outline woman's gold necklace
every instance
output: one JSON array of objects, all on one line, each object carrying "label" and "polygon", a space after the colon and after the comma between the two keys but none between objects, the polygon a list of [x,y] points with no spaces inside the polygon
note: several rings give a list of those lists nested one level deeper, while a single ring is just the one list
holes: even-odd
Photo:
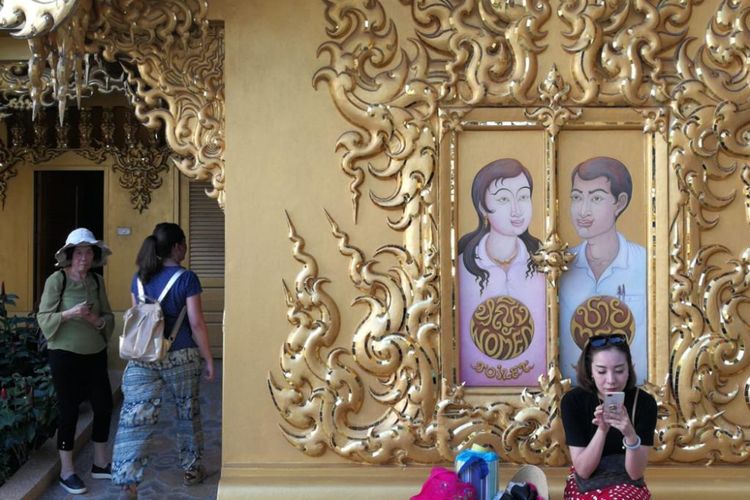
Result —
[{"label": "woman's gold necklace", "polygon": [[488,256],[490,257],[493,262],[499,265],[506,266],[508,265],[514,260],[518,253],[518,241],[514,246],[514,250],[510,257],[507,259],[498,259],[494,257],[491,256],[488,251]]}]

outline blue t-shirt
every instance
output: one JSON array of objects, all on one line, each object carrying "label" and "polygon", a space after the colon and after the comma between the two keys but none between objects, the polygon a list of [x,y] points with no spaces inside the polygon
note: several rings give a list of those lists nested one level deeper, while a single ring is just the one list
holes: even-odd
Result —
[{"label": "blue t-shirt", "polygon": [[[167,295],[161,303],[161,307],[165,318],[165,328],[164,332],[165,338],[169,336],[182,308],[186,305],[187,298],[200,294],[202,289],[199,279],[193,271],[186,270],[172,286]],[[183,267],[180,266],[166,266],[147,283],[143,285],[145,294],[149,298],[156,300],[173,274]],[[189,321],[186,314],[170,350],[173,351],[197,346],[193,339]],[[136,273],[132,279],[131,292],[138,298],[138,289],[137,282],[138,274]]]}]

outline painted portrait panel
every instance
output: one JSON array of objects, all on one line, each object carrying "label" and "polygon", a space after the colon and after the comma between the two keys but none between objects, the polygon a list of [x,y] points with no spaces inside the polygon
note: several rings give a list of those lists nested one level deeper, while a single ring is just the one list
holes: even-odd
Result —
[{"label": "painted portrait panel", "polygon": [[568,142],[589,145],[577,150],[561,148],[561,203],[560,212],[564,236],[571,246],[570,250],[575,256],[562,276],[559,289],[560,321],[559,325],[561,370],[564,377],[569,377],[575,382],[575,364],[588,338],[595,334],[622,333],[628,337],[639,384],[648,378],[648,338],[647,251],[645,247],[647,236],[646,218],[644,212],[645,171],[642,133],[622,131],[615,136],[593,132],[567,132]]},{"label": "painted portrait panel", "polygon": [[[458,187],[460,214],[456,252],[457,318],[459,345],[459,381],[470,387],[508,387],[536,385],[540,374],[544,373],[546,362],[546,282],[544,274],[539,272],[531,256],[540,246],[541,219],[539,205],[543,190],[542,164],[536,159],[503,155],[487,160],[485,143],[485,157],[472,158],[472,165],[462,155],[460,181]],[[504,152],[495,148],[496,154],[500,155]]]}]

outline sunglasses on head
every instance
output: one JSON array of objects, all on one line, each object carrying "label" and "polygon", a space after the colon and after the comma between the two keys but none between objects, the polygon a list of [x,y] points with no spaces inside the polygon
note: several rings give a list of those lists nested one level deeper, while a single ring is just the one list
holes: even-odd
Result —
[{"label": "sunglasses on head", "polygon": [[596,335],[589,338],[588,342],[591,346],[595,348],[599,348],[603,347],[607,345],[623,345],[627,343],[625,336],[620,334],[612,334],[610,335]]}]

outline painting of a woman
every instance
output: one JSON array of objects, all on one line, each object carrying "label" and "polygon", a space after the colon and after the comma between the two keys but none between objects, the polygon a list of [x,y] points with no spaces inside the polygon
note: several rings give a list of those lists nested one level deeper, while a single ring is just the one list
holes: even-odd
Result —
[{"label": "painting of a woman", "polygon": [[545,279],[530,256],[540,248],[540,241],[528,232],[533,213],[532,206],[533,181],[529,171],[518,160],[507,158],[493,161],[478,171],[472,183],[471,196],[478,220],[477,228],[461,237],[458,243],[458,261],[457,265],[460,363],[460,381],[470,386],[516,386],[537,385],[538,376],[546,370],[546,324]]}]

